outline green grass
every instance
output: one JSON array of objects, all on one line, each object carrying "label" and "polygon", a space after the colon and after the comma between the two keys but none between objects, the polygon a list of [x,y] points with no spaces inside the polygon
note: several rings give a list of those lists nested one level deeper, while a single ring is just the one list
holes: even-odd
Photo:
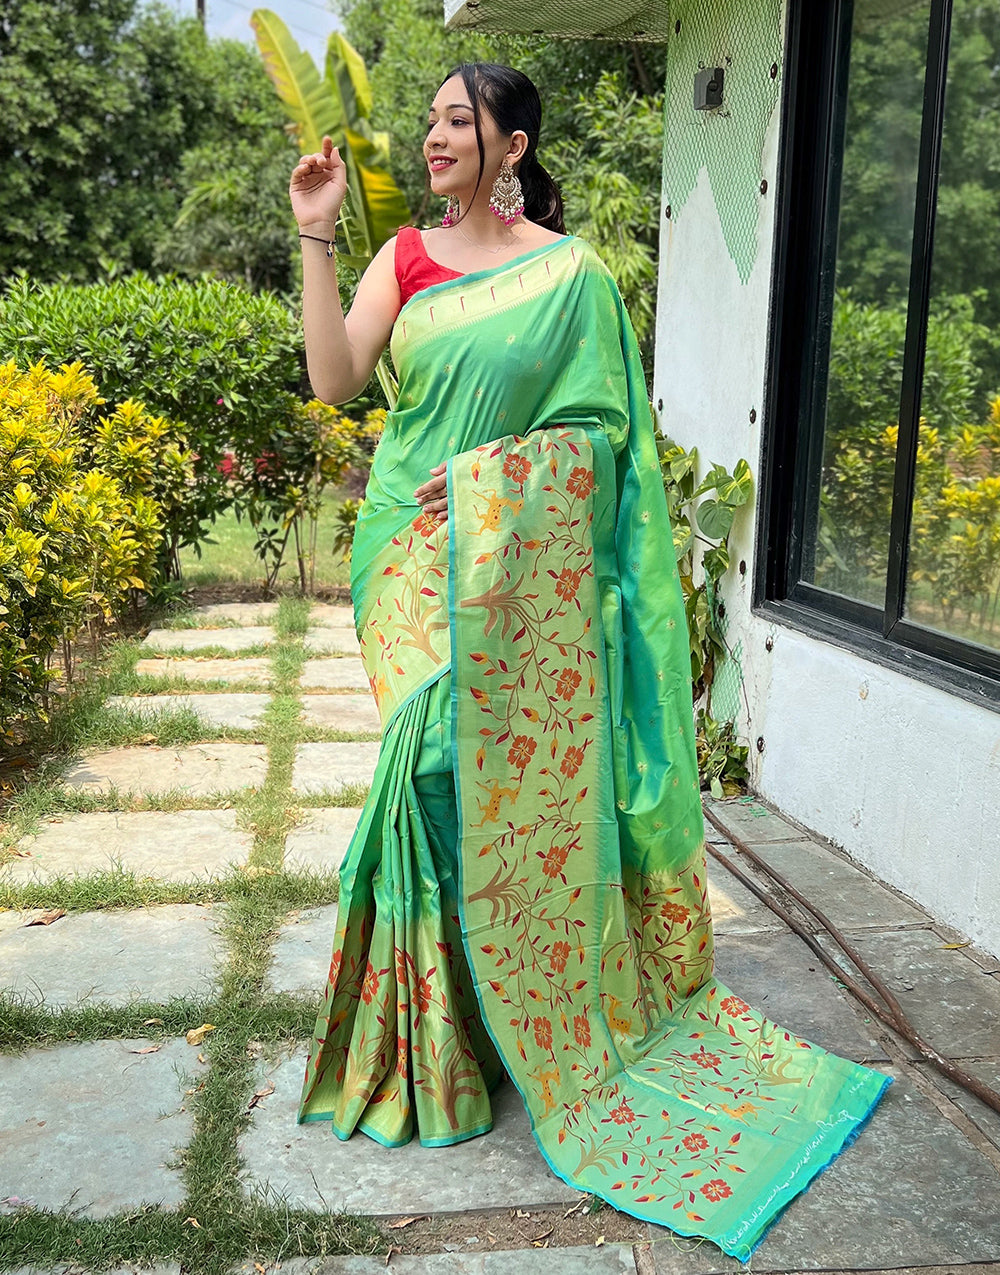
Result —
[{"label": "green grass", "polygon": [[[208,539],[201,542],[199,556],[192,548],[181,552],[181,566],[184,583],[189,588],[224,583],[263,584],[264,571],[253,549],[256,533],[246,520],[239,521],[231,510],[219,517],[211,527]],[[350,567],[331,551],[334,509],[339,500],[337,492],[325,492],[318,533],[315,581],[316,588],[343,587],[349,585]],[[298,589],[298,575],[291,540],[278,580],[279,589]]]},{"label": "green grass", "polygon": [[150,739],[175,746],[206,737],[196,713],[184,708],[154,714],[106,705],[105,696],[145,690],[208,690],[211,684],[187,688],[180,679],[136,677],[135,665],[142,648],[134,641],[115,644],[80,695],[59,708],[52,725],[51,760],[40,767],[8,804],[0,837],[0,856],[49,816],[103,810],[235,809],[237,824],[254,838],[247,864],[214,879],[184,883],[151,880],[116,864],[101,872],[17,885],[0,880],[0,908],[60,907],[69,912],[143,907],[169,903],[214,904],[227,951],[213,995],[117,1006],[97,1005],[50,1009],[29,995],[0,995],[0,1051],[12,1053],[59,1043],[111,1039],[175,1039],[204,1021],[216,1026],[199,1049],[209,1062],[185,1098],[195,1124],[191,1141],[175,1158],[186,1196],[177,1210],[144,1205],[103,1219],[86,1219],[70,1207],[57,1211],[18,1207],[0,1216],[0,1271],[66,1264],[97,1270],[128,1264],[179,1262],[190,1275],[222,1275],[259,1257],[267,1265],[290,1257],[383,1252],[385,1240],[368,1220],[292,1208],[277,1195],[248,1190],[238,1140],[251,1121],[250,1102],[259,1083],[261,1052],[292,1048],[311,1037],[319,997],[273,992],[266,979],[274,939],[292,911],[334,903],[338,892],[336,873],[283,868],[283,847],[288,833],[314,805],[359,805],[368,789],[361,787],[306,798],[290,790],[296,744],[306,740],[360,737],[303,723],[298,681],[306,655],[300,640],[308,625],[309,602],[284,596],[275,621],[276,642],[268,648],[271,700],[256,732],[225,732],[227,738],[259,737],[268,747],[268,771],[261,787],[195,798],[181,791],[156,794],[115,790],[97,794],[67,790],[60,776],[78,750]]}]

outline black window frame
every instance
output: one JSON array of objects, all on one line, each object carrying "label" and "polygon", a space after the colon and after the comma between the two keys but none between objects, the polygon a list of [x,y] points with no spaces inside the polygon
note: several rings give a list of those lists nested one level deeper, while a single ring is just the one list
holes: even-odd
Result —
[{"label": "black window frame", "polygon": [[1000,709],[1000,652],[913,622],[903,615],[930,290],[934,226],[944,113],[952,0],[930,0],[928,47],[920,141],[901,398],[884,609],[822,589],[801,579],[807,509],[822,455],[825,397],[837,243],[837,217],[843,156],[853,0],[790,0],[784,63],[785,86],[778,165],[775,250],[761,463],[753,610],[992,708]]}]

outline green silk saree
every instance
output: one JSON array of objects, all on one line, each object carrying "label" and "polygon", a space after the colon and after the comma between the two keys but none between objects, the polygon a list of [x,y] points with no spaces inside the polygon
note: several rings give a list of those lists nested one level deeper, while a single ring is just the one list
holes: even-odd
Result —
[{"label": "green silk saree", "polygon": [[[856,1135],[889,1081],[775,1026],[715,980],[698,777],[694,751],[687,633],[646,391],[634,337],[612,277],[586,243],[569,237],[501,266],[421,290],[402,308],[391,339],[401,394],[378,449],[353,546],[352,588],[363,659],[382,715],[383,741],[373,786],[342,868],[339,919],[330,974],[306,1075],[299,1119],[328,1121],[344,1140],[358,1129],[392,1147],[418,1135],[427,1146],[450,1144],[490,1129],[490,1091],[507,1072],[523,1097],[540,1150],[560,1178],[627,1211],[747,1258],[774,1217]],[[441,524],[414,504],[412,492],[447,458],[449,515]]]}]

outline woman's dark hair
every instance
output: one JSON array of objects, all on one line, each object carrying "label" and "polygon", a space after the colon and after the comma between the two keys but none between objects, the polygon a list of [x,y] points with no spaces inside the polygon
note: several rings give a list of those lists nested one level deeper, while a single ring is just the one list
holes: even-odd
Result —
[{"label": "woman's dark hair", "polygon": [[510,135],[519,130],[527,134],[528,144],[516,170],[523,190],[526,218],[558,233],[565,233],[562,198],[556,183],[538,161],[536,152],[541,124],[541,104],[538,92],[531,80],[520,71],[496,63],[477,62],[460,64],[445,77],[441,84],[459,74],[462,78],[472,104],[480,162],[476,192],[482,181],[486,161],[481,126],[481,111],[484,107],[502,135]]}]

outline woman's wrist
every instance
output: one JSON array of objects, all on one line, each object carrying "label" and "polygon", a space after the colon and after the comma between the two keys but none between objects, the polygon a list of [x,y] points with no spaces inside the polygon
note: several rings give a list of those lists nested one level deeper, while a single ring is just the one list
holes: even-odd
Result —
[{"label": "woman's wrist", "polygon": [[330,240],[335,239],[337,220],[331,221],[321,221],[298,224],[298,232],[303,235],[308,234]]}]

